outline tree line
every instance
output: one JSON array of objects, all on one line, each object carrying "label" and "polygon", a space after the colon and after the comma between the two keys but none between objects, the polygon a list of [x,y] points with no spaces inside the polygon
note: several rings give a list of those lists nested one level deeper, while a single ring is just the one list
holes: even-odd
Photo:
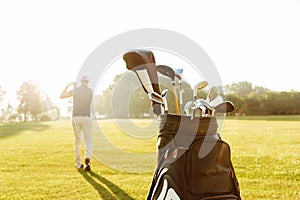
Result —
[{"label": "tree line", "polygon": [[[296,91],[284,92],[278,92],[259,86],[254,86],[249,82],[244,81],[240,82],[218,87],[221,96],[226,100],[233,102],[235,106],[235,111],[227,115],[300,115],[300,92]],[[95,97],[95,112],[100,115],[109,118],[139,118],[148,117],[151,107],[151,103],[141,86],[136,76],[133,73],[127,72],[126,73],[116,76],[113,83],[102,94]],[[171,82],[168,78],[161,76],[159,79],[161,90],[168,89],[167,102],[168,100],[169,113],[176,113],[174,97]],[[183,100],[183,106],[192,99],[193,93],[193,89],[187,82],[183,81],[183,87],[184,91]],[[208,92],[208,88],[198,91],[198,98],[206,99]]]},{"label": "tree line", "polygon": [[50,99],[45,92],[42,92],[39,88],[38,84],[32,81],[25,81],[20,87],[20,89],[16,92],[17,96],[17,100],[19,101],[19,105],[15,108],[9,103],[4,102],[5,91],[0,85],[0,122],[8,120],[19,121],[41,121],[58,120],[60,116],[60,110],[56,105],[52,103]]},{"label": "tree line", "polygon": [[300,115],[300,92],[293,90],[289,92],[280,92],[272,91],[266,88],[257,86],[254,87],[251,83],[247,82],[238,82],[240,83],[235,83],[225,86],[226,94],[227,92],[226,99],[231,101],[235,104],[236,110],[231,114],[240,115]]},{"label": "tree line", "polygon": [[[234,103],[236,110],[228,115],[300,115],[300,92],[296,91],[284,92],[278,92],[259,86],[254,86],[249,82],[244,81],[242,82],[230,84],[223,87],[219,86],[219,91],[223,98]],[[95,95],[93,106],[95,116],[99,118],[148,118],[152,116],[151,103],[134,73],[126,72],[115,77],[112,84],[100,94]],[[60,119],[60,109],[54,104],[51,101],[47,94],[39,89],[38,84],[32,81],[26,81],[21,85],[19,90],[16,92],[19,105],[15,108],[8,103],[4,102],[6,92],[0,85],[0,122],[4,120],[13,120],[17,119],[21,121],[41,121],[56,120]],[[161,90],[168,89],[167,100],[168,101],[169,113],[176,113],[175,107],[175,103],[172,85],[170,79],[160,75],[159,80]],[[183,106],[193,98],[193,88],[185,81],[183,81],[183,87],[184,91],[183,98]],[[208,88],[198,91],[198,98],[207,99]],[[71,107],[67,110],[72,113]]]}]

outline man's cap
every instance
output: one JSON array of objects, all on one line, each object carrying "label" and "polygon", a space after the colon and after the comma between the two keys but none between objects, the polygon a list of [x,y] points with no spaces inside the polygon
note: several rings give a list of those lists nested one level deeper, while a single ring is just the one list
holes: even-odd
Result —
[{"label": "man's cap", "polygon": [[83,76],[81,79],[81,81],[86,82],[90,81],[88,80],[90,79],[86,76]]}]

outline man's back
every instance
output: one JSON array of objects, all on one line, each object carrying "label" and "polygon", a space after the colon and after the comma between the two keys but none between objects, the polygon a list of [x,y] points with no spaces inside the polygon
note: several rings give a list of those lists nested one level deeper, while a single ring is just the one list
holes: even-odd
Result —
[{"label": "man's back", "polygon": [[86,86],[80,86],[79,88],[75,88],[74,90],[73,97],[73,116],[90,116],[90,109],[92,97],[92,90]]}]

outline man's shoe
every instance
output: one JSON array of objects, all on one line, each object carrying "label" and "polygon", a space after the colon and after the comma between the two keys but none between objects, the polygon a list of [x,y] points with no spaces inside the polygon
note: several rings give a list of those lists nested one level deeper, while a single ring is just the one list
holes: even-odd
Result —
[{"label": "man's shoe", "polygon": [[90,171],[91,169],[90,164],[90,160],[91,159],[87,158],[86,157],[85,162],[86,165],[84,169],[86,171]]},{"label": "man's shoe", "polygon": [[82,169],[84,167],[83,164],[80,164],[76,163],[75,166],[76,169]]},{"label": "man's shoe", "polygon": [[89,158],[85,158],[85,163],[86,165],[90,165],[90,159]]},{"label": "man's shoe", "polygon": [[86,165],[84,168],[85,171],[90,171],[91,170],[90,165]]}]

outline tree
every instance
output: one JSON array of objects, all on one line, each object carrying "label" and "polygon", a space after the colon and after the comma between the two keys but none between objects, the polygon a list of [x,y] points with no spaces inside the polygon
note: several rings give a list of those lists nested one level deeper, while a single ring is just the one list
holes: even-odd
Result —
[{"label": "tree", "polygon": [[0,114],[1,118],[0,116],[0,121],[4,120],[2,119],[5,118],[4,114],[5,110],[5,106],[3,104],[4,96],[6,92],[3,90],[1,86],[0,87]]},{"label": "tree", "polygon": [[226,100],[233,102],[235,106],[235,109],[233,113],[228,113],[230,114],[229,115],[233,114],[232,115],[236,113],[238,115],[243,115],[245,113],[245,109],[244,102],[238,95],[234,94],[230,94],[226,95]]},{"label": "tree", "polygon": [[24,116],[24,120],[25,122],[30,119],[37,121],[38,120],[55,120],[59,118],[59,111],[58,107],[53,104],[47,94],[39,90],[38,84],[32,81],[25,81],[21,86],[19,91],[17,91],[18,98],[20,102],[19,107],[18,105],[17,111]]},{"label": "tree", "polygon": [[14,110],[12,105],[8,103],[7,103],[6,107],[2,108],[2,116],[0,120],[0,121],[2,120],[6,120],[10,119],[13,114],[13,112]]},{"label": "tree", "polygon": [[37,114],[41,113],[42,111],[42,106],[40,94],[37,83],[35,83],[31,81],[27,81],[22,84],[19,91],[17,91],[18,98],[20,102],[20,103],[17,109],[18,112],[23,114],[24,116],[24,121],[26,122],[30,116],[33,116],[37,121]]},{"label": "tree", "polygon": [[[142,87],[135,74],[130,72],[118,75],[114,78],[114,82],[100,95],[96,95],[94,99],[94,107],[95,113],[100,115],[104,115],[108,118],[114,117],[115,118],[143,118],[151,115],[151,102]],[[169,113],[176,113],[175,103],[172,84],[170,79],[160,75],[159,80],[160,86],[160,90],[168,89],[167,99],[168,103]],[[193,91],[189,84],[183,80],[183,87],[184,91],[183,100],[183,107],[186,102],[192,100]],[[179,91],[177,90],[178,97],[179,99]],[[207,92],[203,94],[206,96]]]},{"label": "tree", "polygon": [[235,94],[240,96],[243,97],[247,96],[247,95],[253,91],[253,88],[251,83],[249,82],[244,81],[242,82],[230,84],[225,86],[227,94]]},{"label": "tree", "polygon": [[[229,114],[234,115],[281,115],[300,114],[300,93],[296,91],[286,92],[275,92],[263,87],[257,86],[253,87],[251,83],[244,81],[243,82],[235,83],[225,86],[226,92],[226,97],[222,86],[218,86],[218,90],[225,100],[228,100],[233,102],[235,106],[235,111]],[[135,74],[129,72],[115,77],[114,81],[101,95],[97,95],[94,101],[95,112],[108,118],[114,117],[115,118],[142,118],[151,114],[151,102],[142,88]],[[159,76],[160,90],[168,89],[167,99],[168,103],[169,113],[176,113],[173,89],[170,79],[163,76]],[[184,91],[183,100],[183,106],[193,98],[193,89],[187,82],[183,81],[183,87]],[[197,98],[207,99],[208,88],[198,91]],[[177,88],[177,95],[179,99],[179,91]]]},{"label": "tree", "polygon": [[293,114],[300,114],[300,92],[299,92],[292,90],[291,93],[293,97],[292,103],[295,105],[295,113]]},{"label": "tree", "polygon": [[108,114],[112,114],[113,118],[126,118],[131,117],[142,118],[145,114],[149,113],[150,103],[147,96],[143,90],[135,74],[129,72],[121,75],[116,76],[113,84],[109,88],[108,95],[105,100],[108,107]]},{"label": "tree", "polygon": [[46,93],[42,92],[40,92],[40,94],[42,109],[39,118],[41,119],[39,120],[45,121],[54,120],[58,120],[60,116],[60,111],[58,107],[51,102],[51,100]]},{"label": "tree", "polygon": [[3,101],[5,93],[6,93],[2,88],[0,85],[0,103]]},{"label": "tree", "polygon": [[241,82],[239,83],[235,83],[230,85],[226,85],[226,89],[229,95],[227,95],[227,99],[232,101],[236,106],[235,112],[239,114],[256,115],[291,115],[300,114],[300,93],[296,91],[284,92],[280,92],[272,91],[266,88],[257,86],[253,88],[251,83],[245,82]]}]

